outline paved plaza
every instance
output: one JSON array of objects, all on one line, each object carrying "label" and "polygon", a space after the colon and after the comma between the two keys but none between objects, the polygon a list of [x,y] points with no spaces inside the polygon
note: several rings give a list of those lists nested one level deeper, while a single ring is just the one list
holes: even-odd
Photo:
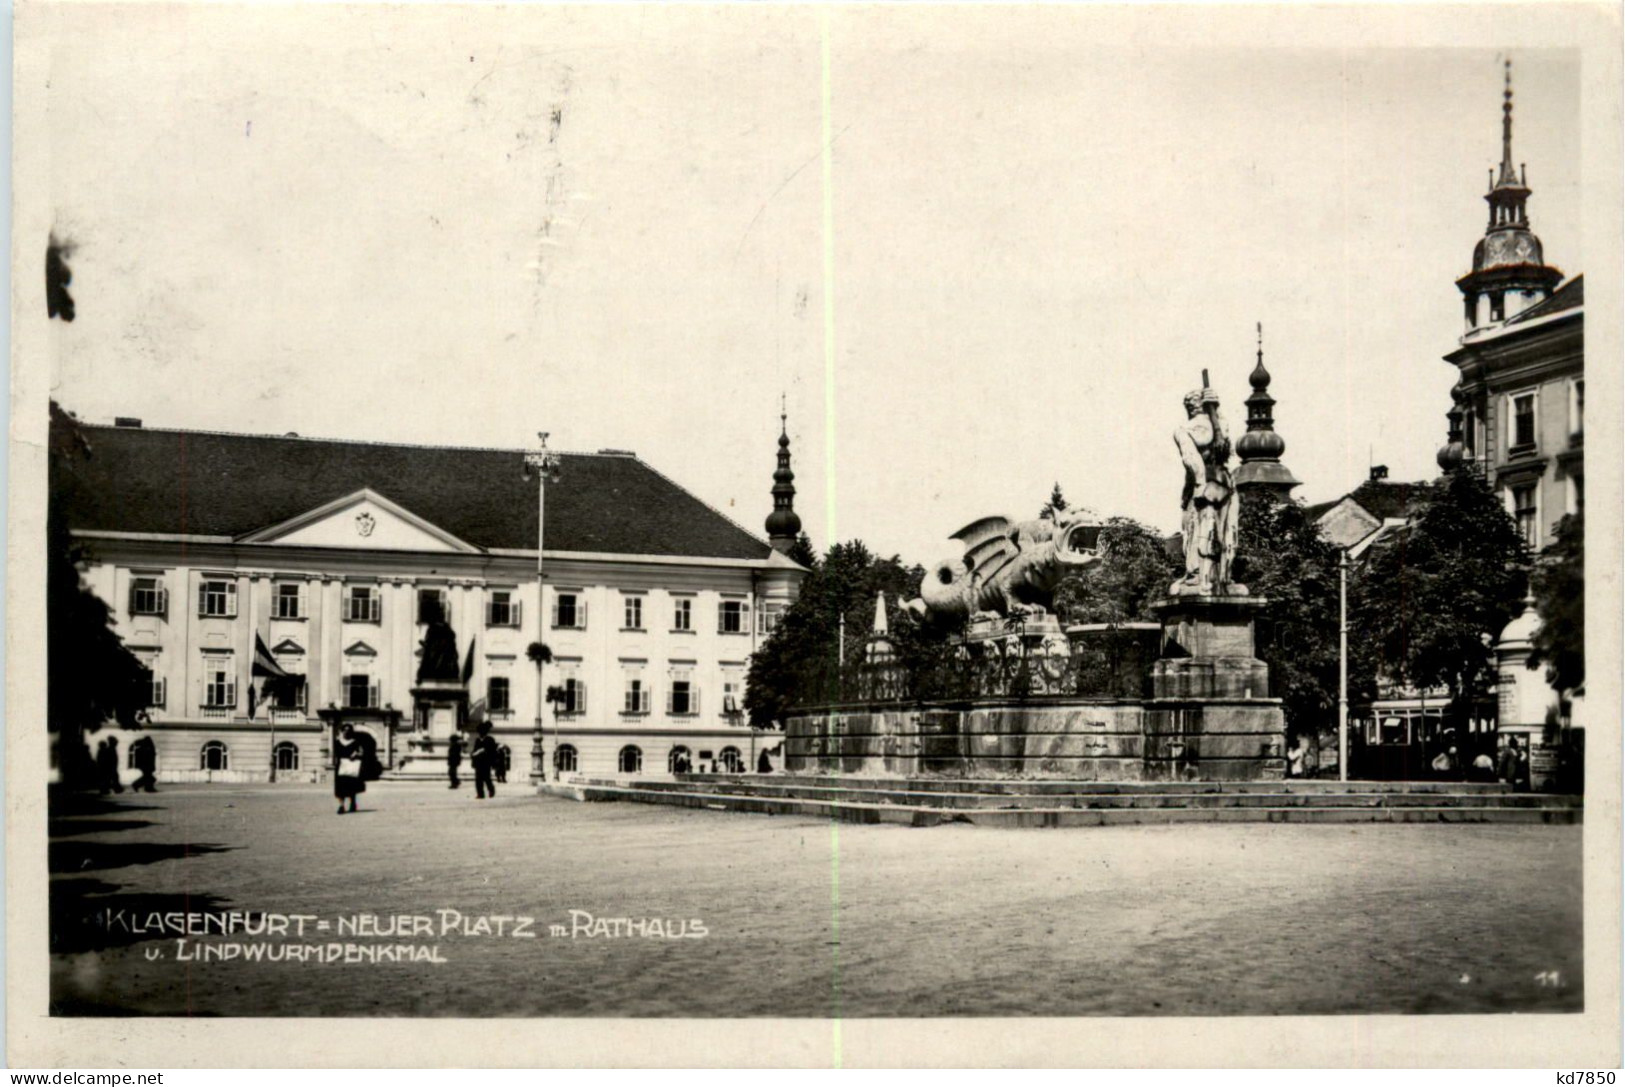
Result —
[{"label": "paved plaza", "polygon": [[[1582,1006],[1581,826],[1207,825],[1024,831],[967,827],[832,826],[828,821],[539,798],[512,784],[493,802],[425,783],[373,783],[358,814],[337,816],[328,792],[315,786],[179,786],[61,809],[51,823],[53,994],[57,1013],[258,1016],[331,1015],[560,1016],[907,1016],[1303,1014],[1576,1010]],[[186,929],[233,915],[237,931],[187,935]]]}]

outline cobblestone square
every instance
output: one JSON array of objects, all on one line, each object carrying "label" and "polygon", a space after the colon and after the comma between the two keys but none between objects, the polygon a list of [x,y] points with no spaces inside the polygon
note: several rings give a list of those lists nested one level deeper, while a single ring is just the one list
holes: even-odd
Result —
[{"label": "cobblestone square", "polygon": [[[53,1011],[68,1015],[263,1016],[1001,1016],[1305,1014],[1578,1010],[1582,1005],[1581,826],[1211,825],[1023,831],[954,826],[914,829],[540,798],[516,782],[493,801],[427,784],[373,783],[358,814],[339,816],[327,791],[311,786],[180,786],[60,809],[51,820]],[[185,915],[236,912],[239,932],[187,935]]]}]

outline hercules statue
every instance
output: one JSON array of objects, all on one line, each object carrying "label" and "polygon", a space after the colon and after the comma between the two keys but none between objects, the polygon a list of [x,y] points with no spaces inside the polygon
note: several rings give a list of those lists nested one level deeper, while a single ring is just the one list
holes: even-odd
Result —
[{"label": "hercules statue", "polygon": [[1228,465],[1232,444],[1215,393],[1208,385],[1204,370],[1204,388],[1188,393],[1183,400],[1188,420],[1173,433],[1186,474],[1181,500],[1185,576],[1170,587],[1170,595],[1247,595],[1246,587],[1232,583],[1229,575],[1236,548],[1239,503]]}]

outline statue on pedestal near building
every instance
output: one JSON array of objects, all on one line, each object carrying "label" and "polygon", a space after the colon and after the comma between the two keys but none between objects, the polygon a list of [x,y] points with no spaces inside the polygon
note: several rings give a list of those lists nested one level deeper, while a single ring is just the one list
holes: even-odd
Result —
[{"label": "statue on pedestal near building", "polygon": [[1203,373],[1203,388],[1188,393],[1183,400],[1188,420],[1173,433],[1186,474],[1181,500],[1185,576],[1170,587],[1170,595],[1246,595],[1246,587],[1231,583],[1230,574],[1237,543],[1239,502],[1229,467],[1232,444],[1215,394]]},{"label": "statue on pedestal near building", "polygon": [[421,655],[417,676],[417,683],[434,682],[459,683],[461,678],[456,637],[454,630],[441,614],[436,614],[426,628],[424,636],[420,644]]}]

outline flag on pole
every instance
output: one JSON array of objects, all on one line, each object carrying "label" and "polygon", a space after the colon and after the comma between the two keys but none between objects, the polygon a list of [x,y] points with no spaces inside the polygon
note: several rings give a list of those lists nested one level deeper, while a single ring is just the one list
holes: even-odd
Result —
[{"label": "flag on pole", "polygon": [[260,635],[256,632],[254,656],[251,671],[251,675],[282,679],[288,678],[288,673],[278,665]]},{"label": "flag on pole", "polygon": [[266,646],[260,634],[256,631],[254,655],[251,668],[251,680],[247,690],[248,702],[248,718],[253,719],[256,711],[259,693],[254,686],[253,677],[265,677],[269,679],[285,679],[289,676],[277,663]]},{"label": "flag on pole", "polygon": [[461,679],[462,684],[466,687],[471,679],[474,669],[476,639],[471,637],[470,645],[462,668]]}]

